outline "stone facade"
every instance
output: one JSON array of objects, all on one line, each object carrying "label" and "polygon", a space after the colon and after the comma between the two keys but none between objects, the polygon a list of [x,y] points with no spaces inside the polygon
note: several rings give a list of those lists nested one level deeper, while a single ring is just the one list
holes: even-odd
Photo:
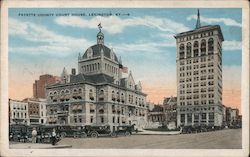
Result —
[{"label": "stone facade", "polygon": [[75,69],[72,74],[68,74],[66,69],[64,68],[61,77],[61,82],[51,85],[46,86],[47,106],[47,112],[48,116],[47,121],[48,124],[60,124],[83,125],[100,125],[109,124],[113,130],[116,126],[128,124],[135,124],[139,128],[144,126],[147,120],[146,94],[142,93],[142,88],[140,82],[136,84],[130,71],[127,78],[122,78],[122,70],[123,66],[113,50],[104,45],[104,34],[100,31],[97,35],[97,44],[88,48],[83,55],[79,54],[78,61],[78,74],[74,73]]},{"label": "stone facade", "polygon": [[177,92],[177,103],[178,107],[177,116],[177,125],[204,125],[221,126],[223,117],[222,104],[222,43],[224,39],[219,25],[200,26],[199,17],[199,13],[198,15],[197,24],[195,29],[187,32],[185,32],[175,35],[177,47],[177,85],[178,83]]}]

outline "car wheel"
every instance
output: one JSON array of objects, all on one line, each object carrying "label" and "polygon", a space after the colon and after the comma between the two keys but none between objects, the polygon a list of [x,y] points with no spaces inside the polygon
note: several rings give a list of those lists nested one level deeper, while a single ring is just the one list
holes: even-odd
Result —
[{"label": "car wheel", "polygon": [[116,137],[118,135],[114,132],[112,132],[111,135],[111,137]]},{"label": "car wheel", "polygon": [[125,136],[130,136],[130,133],[129,132],[125,132]]},{"label": "car wheel", "polygon": [[66,135],[65,131],[64,133],[63,131],[60,135],[61,138],[64,138]]},{"label": "car wheel", "polygon": [[98,136],[99,135],[95,132],[91,133],[91,135],[92,138],[97,138]]}]

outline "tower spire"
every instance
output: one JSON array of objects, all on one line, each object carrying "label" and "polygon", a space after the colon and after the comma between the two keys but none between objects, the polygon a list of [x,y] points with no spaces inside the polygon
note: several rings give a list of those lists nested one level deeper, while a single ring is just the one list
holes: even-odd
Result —
[{"label": "tower spire", "polygon": [[200,21],[200,17],[199,8],[198,10],[197,16],[196,29],[197,29],[201,27]]},{"label": "tower spire", "polygon": [[101,31],[102,28],[101,23],[98,24],[99,32],[97,35],[97,44],[102,44],[103,46],[104,42],[104,35]]}]

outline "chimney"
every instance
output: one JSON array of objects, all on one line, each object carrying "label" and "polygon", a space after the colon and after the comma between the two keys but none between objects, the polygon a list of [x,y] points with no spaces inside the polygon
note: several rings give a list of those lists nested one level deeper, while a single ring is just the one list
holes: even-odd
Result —
[{"label": "chimney", "polygon": [[72,68],[72,75],[76,75],[76,69],[74,68]]}]

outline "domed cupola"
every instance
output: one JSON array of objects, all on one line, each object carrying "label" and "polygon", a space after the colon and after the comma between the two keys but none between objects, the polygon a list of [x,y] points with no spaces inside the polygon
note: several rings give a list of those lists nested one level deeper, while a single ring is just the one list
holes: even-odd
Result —
[{"label": "domed cupola", "polygon": [[104,42],[104,35],[101,31],[102,28],[101,23],[97,26],[99,27],[99,31],[97,35],[97,44],[102,44],[103,46]]}]

